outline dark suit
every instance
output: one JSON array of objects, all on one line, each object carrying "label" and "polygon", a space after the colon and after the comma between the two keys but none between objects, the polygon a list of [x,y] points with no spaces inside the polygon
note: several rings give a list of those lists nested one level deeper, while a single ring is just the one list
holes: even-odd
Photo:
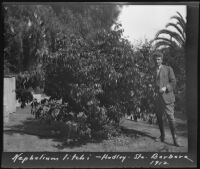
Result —
[{"label": "dark suit", "polygon": [[[173,136],[174,134],[174,127],[175,123],[174,112],[174,106],[175,98],[173,90],[174,90],[176,83],[176,79],[172,68],[169,66],[162,65],[158,74],[156,74],[155,82],[157,91],[157,97],[155,98],[157,119],[158,119],[158,124],[160,129],[161,135],[162,136],[164,137],[165,133],[164,135],[163,116],[164,112],[165,113],[168,119],[169,125],[170,123],[170,128]],[[162,90],[160,89],[164,87],[166,87],[166,91],[164,92],[160,91]]]}]

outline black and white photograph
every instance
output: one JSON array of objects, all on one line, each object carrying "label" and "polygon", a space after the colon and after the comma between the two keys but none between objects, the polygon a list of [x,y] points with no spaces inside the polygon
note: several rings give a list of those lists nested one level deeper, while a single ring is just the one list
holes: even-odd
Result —
[{"label": "black and white photograph", "polygon": [[3,55],[3,152],[103,152],[128,152],[188,153],[188,124],[187,99],[186,94],[188,89],[186,84],[187,74],[186,65],[187,59],[187,33],[188,19],[187,5],[178,4],[172,5],[150,5],[146,4],[132,5],[128,3],[82,3],[78,2],[42,3],[17,3],[2,3],[3,23],[3,36],[4,40]]}]

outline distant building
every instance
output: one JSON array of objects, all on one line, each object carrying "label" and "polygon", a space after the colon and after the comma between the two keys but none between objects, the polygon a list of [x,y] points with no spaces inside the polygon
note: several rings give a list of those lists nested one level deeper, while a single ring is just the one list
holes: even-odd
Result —
[{"label": "distant building", "polygon": [[3,92],[4,90],[3,95],[3,107],[4,111],[3,109],[4,117],[4,122],[8,122],[9,120],[9,114],[15,112],[16,112],[16,91],[15,93],[16,87],[16,79],[15,75],[7,74],[9,75],[4,75],[4,81]]}]

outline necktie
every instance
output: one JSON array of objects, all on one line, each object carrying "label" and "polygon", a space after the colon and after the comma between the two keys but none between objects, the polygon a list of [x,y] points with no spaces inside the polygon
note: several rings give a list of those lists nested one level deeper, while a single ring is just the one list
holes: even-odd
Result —
[{"label": "necktie", "polygon": [[161,68],[157,68],[157,77],[158,77],[160,69]]}]

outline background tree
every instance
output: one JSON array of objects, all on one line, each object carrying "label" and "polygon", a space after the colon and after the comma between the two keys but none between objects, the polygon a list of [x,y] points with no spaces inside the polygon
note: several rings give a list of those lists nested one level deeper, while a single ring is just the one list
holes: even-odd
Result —
[{"label": "background tree", "polygon": [[[163,29],[157,32],[154,39],[156,49],[162,46],[166,46],[174,48],[185,48],[186,38],[186,22],[185,20],[179,12],[177,12],[177,15],[171,17],[171,19],[175,19],[176,21],[176,23],[171,22],[166,25],[166,28],[168,28],[170,27],[174,29],[174,31],[167,29]],[[164,36],[166,37],[163,37]]]},{"label": "background tree", "polygon": [[[120,10],[117,5],[110,5],[106,6],[102,5],[77,5],[74,3],[68,3],[62,6],[58,5],[4,5],[4,42],[4,73],[17,73],[19,77],[23,74],[24,80],[21,77],[17,78],[17,83],[22,85],[21,81],[25,81],[29,80],[30,87],[35,88],[39,86],[43,88],[44,83],[44,67],[48,58],[59,54],[57,41],[61,39],[65,39],[65,43],[61,45],[70,44],[75,38],[86,38],[90,40],[90,36],[94,36],[97,31],[104,28],[109,29],[116,20]],[[34,79],[39,79],[42,81],[33,82]],[[29,78],[29,76],[39,76],[37,77],[33,77]],[[31,73],[36,72],[38,73]]]},{"label": "background tree", "polygon": [[7,66],[11,72],[15,72],[17,73],[30,70],[38,64],[38,60],[39,56],[48,55],[52,52],[56,52],[55,48],[56,48],[55,44],[56,38],[64,38],[70,40],[70,35],[76,35],[85,38],[88,36],[88,39],[93,35],[99,30],[103,28],[108,30],[115,22],[120,11],[119,7],[115,5],[89,5],[72,3],[68,3],[64,5],[4,5],[4,37],[5,42],[4,53],[4,60]]}]

